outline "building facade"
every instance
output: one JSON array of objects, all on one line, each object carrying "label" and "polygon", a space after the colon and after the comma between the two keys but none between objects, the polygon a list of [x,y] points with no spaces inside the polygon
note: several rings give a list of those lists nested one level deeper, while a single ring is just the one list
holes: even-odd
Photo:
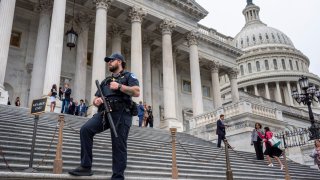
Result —
[{"label": "building facade", "polygon": [[[233,126],[229,130],[230,139],[238,145],[240,150],[247,150],[248,141],[254,122],[260,122],[269,126],[274,130],[282,130],[288,128],[305,127],[309,124],[306,111],[290,97],[290,92],[294,89],[301,91],[296,81],[302,75],[307,76],[318,88],[320,84],[319,77],[309,72],[309,59],[301,52],[295,48],[289,37],[277,29],[269,27],[260,20],[259,13],[260,8],[249,2],[243,11],[247,23],[235,38],[230,37],[197,23],[209,13],[194,0],[147,0],[143,1],[133,0],[55,0],[0,0],[0,7],[0,93],[0,102],[5,105],[9,99],[12,105],[16,97],[20,97],[22,106],[27,107],[33,100],[47,95],[54,83],[61,87],[66,82],[70,83],[73,98],[77,101],[84,98],[89,105],[96,90],[94,80],[102,81],[108,74],[103,58],[114,52],[121,52],[127,60],[127,69],[135,74],[140,82],[142,94],[134,101],[143,101],[152,106],[155,118],[154,127],[167,129],[175,126],[180,131],[185,131],[208,140],[215,140],[214,124],[219,114],[224,113]],[[78,34],[76,48],[69,49],[66,45],[67,41],[65,34],[72,26]],[[318,110],[318,105],[314,103],[314,108]]]}]

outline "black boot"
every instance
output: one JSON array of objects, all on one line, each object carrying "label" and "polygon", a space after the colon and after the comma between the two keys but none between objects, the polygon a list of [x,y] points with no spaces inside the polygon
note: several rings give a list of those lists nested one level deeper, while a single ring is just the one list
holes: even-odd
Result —
[{"label": "black boot", "polygon": [[76,176],[89,176],[93,175],[93,172],[91,171],[91,167],[87,168],[81,166],[71,171],[69,171],[69,174]]}]

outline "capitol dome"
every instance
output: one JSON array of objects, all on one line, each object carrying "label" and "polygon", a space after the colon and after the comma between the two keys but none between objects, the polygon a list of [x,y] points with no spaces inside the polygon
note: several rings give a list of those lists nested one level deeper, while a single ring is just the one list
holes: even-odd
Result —
[{"label": "capitol dome", "polygon": [[246,22],[245,26],[242,29],[236,36],[233,41],[233,45],[238,48],[243,50],[247,50],[253,48],[258,48],[262,46],[273,46],[278,45],[295,48],[292,42],[289,37],[279,30],[275,29],[276,28],[268,27],[267,25],[260,21],[259,14],[259,10],[261,9],[257,6],[253,4],[248,4],[244,10],[243,11],[243,15],[245,16]]}]

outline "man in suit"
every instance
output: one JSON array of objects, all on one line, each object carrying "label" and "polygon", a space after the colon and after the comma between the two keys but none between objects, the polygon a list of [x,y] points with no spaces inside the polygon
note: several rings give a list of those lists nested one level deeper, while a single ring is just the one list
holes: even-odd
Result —
[{"label": "man in suit", "polygon": [[221,113],[220,118],[217,122],[217,128],[216,133],[218,136],[218,142],[217,147],[220,148],[221,146],[221,141],[225,139],[226,132],[225,131],[225,127],[229,127],[228,126],[224,124],[224,115],[222,114]]}]

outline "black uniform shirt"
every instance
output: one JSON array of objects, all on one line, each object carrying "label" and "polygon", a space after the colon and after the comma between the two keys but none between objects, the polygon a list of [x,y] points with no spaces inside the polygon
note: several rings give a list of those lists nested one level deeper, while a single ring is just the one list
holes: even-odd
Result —
[{"label": "black uniform shirt", "polygon": [[[121,101],[128,103],[131,101],[131,96],[128,95],[124,93],[119,90],[111,90],[110,87],[110,83],[113,81],[117,82],[124,85],[132,87],[133,86],[139,86],[139,82],[137,78],[136,78],[134,74],[127,71],[122,71],[119,76],[112,76],[108,77],[100,83],[101,90],[104,96],[108,98],[108,100],[112,101],[116,100]],[[95,96],[100,97],[102,97],[101,96],[98,90],[95,94]],[[101,107],[100,105],[99,110],[103,107],[104,106]]]}]

